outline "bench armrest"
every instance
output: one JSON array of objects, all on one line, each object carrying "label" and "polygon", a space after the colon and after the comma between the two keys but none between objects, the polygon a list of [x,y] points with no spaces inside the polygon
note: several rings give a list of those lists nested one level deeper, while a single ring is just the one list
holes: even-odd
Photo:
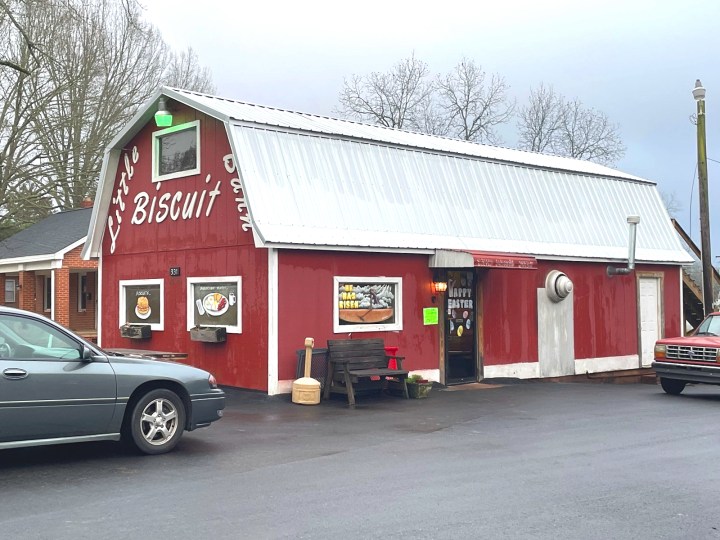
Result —
[{"label": "bench armrest", "polygon": [[405,356],[397,355],[386,355],[386,358],[388,361],[392,359],[396,359],[397,363],[397,368],[401,370],[403,369],[402,367],[402,363],[405,358]]}]

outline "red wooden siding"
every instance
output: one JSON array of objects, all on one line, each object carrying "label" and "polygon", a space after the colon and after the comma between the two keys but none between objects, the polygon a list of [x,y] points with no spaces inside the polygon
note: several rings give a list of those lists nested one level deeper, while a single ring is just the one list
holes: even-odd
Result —
[{"label": "red wooden siding", "polygon": [[[123,196],[124,212],[118,202],[111,203],[109,209],[117,237],[111,254],[111,235],[107,223],[103,240],[103,289],[102,344],[106,347],[125,347],[190,353],[187,362],[212,372],[221,384],[267,390],[267,251],[255,249],[251,231],[243,231],[231,180],[237,178],[237,172],[228,173],[222,159],[231,152],[223,124],[197,111],[184,109],[173,113],[177,124],[200,119],[201,174],[162,182],[160,186],[151,182],[152,150],[152,132],[158,130],[150,123],[125,147],[116,176],[113,194],[117,193],[125,166],[124,155],[128,156],[134,174],[126,182],[129,192]],[[226,343],[214,344],[191,341],[187,325],[187,277],[242,275],[242,334],[228,334]],[[150,339],[141,341],[122,338],[119,332],[119,280],[164,279],[164,331],[154,331]],[[146,192],[150,198],[180,191],[183,203],[187,194],[206,192],[200,217],[173,220],[168,217],[161,223],[146,218],[142,223],[132,224],[138,192]],[[220,189],[209,215],[205,216],[210,190]],[[169,267],[181,267],[181,276],[169,276]],[[137,147],[138,162],[132,163],[132,148]]]},{"label": "red wooden siding", "polygon": [[[606,270],[608,264],[559,261],[538,261],[538,270],[488,270],[481,279],[483,298],[484,365],[496,365],[538,361],[537,312],[537,288],[543,288],[546,275],[552,269],[564,271],[574,283],[574,329],[575,359],[623,356],[638,354],[637,285],[635,274],[609,277]],[[661,273],[663,277],[664,330],[666,335],[678,335],[681,327],[679,269],[675,267],[640,265],[636,271]]]},{"label": "red wooden siding", "polygon": [[423,326],[422,308],[436,306],[442,309],[441,304],[431,304],[430,282],[432,274],[428,268],[428,255],[405,255],[284,250],[279,253],[279,380],[295,379],[296,359],[296,349],[303,349],[305,337],[313,337],[317,348],[326,347],[327,339],[345,339],[351,336],[346,333],[336,335],[333,331],[333,310],[334,302],[333,277],[340,276],[377,277],[375,276],[402,277],[403,331],[355,332],[351,338],[383,337],[386,345],[399,346],[399,354],[406,357],[403,366],[409,369],[437,369],[439,364],[439,332],[441,327],[437,325]]},{"label": "red wooden siding", "polygon": [[544,274],[539,270],[491,269],[480,274],[479,280],[483,298],[482,313],[483,320],[484,354],[483,361],[485,365],[494,365],[538,361],[537,318],[537,309],[536,290]]}]

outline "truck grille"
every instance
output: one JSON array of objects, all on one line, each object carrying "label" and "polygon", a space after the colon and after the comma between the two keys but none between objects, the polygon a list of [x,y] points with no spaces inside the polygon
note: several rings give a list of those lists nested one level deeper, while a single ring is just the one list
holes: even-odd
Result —
[{"label": "truck grille", "polygon": [[714,363],[718,361],[717,352],[718,348],[669,345],[666,348],[666,358],[669,359],[714,362]]}]

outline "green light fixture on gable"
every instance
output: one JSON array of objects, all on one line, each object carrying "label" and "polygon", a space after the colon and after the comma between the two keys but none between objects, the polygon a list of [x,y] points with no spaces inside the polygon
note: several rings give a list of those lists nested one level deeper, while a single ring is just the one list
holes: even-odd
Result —
[{"label": "green light fixture on gable", "polygon": [[157,127],[168,127],[172,126],[173,117],[171,112],[167,109],[165,97],[160,97],[158,104],[158,109],[154,116]]}]

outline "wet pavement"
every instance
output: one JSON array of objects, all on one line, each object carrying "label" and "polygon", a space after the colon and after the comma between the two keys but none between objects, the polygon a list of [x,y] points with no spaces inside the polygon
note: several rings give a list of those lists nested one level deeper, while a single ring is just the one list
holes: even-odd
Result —
[{"label": "wet pavement", "polygon": [[410,400],[389,396],[359,396],[355,410],[340,395],[313,407],[292,404],[289,397],[229,389],[225,418],[210,427],[185,434],[177,450],[164,456],[142,457],[115,443],[96,443],[0,452],[0,530],[4,539],[150,538],[158,539],[293,538],[347,539],[388,538],[521,538],[554,539],[720,538],[716,500],[720,470],[715,464],[720,441],[716,423],[720,408],[720,387],[691,387],[680,397],[667,396],[654,384],[527,383],[434,388],[428,400]]}]

